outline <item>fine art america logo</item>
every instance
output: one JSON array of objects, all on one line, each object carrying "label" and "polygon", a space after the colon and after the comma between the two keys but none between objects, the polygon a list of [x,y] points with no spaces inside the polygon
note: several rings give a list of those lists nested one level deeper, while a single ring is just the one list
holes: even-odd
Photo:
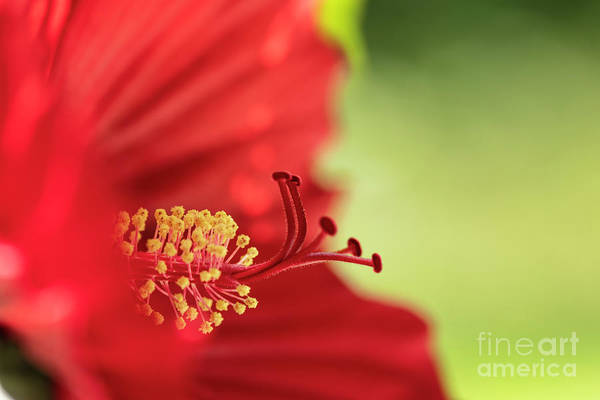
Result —
[{"label": "fine art america logo", "polygon": [[482,362],[477,366],[478,376],[495,378],[512,377],[531,377],[536,378],[565,376],[570,377],[576,377],[576,363],[572,361],[577,352],[577,344],[580,340],[575,332],[571,332],[570,336],[562,337],[546,337],[534,339],[525,337],[512,340],[508,338],[496,336],[490,332],[480,332],[477,338],[478,352]]}]

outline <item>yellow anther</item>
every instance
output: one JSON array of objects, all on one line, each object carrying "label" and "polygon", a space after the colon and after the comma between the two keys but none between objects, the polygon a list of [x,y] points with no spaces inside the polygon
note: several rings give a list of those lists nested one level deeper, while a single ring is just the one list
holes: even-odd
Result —
[{"label": "yellow anther", "polygon": [[182,260],[187,264],[191,264],[194,260],[194,254],[191,252],[185,251],[182,256]]},{"label": "yellow anther", "polygon": [[215,215],[215,224],[222,225],[225,227],[229,226],[229,221],[230,217],[227,214],[223,215],[216,215],[220,213],[218,211]]},{"label": "yellow anther", "polygon": [[224,258],[227,253],[227,248],[221,245],[209,244],[207,247],[207,251],[218,258]]},{"label": "yellow anther", "polygon": [[233,306],[234,311],[238,314],[241,315],[246,311],[246,305],[243,304],[239,302],[236,302]]},{"label": "yellow anther", "polygon": [[174,233],[178,234],[183,232],[185,227],[184,221],[177,217],[172,215],[168,219],[168,223],[171,228],[172,228]]},{"label": "yellow anther", "polygon": [[228,308],[229,304],[230,303],[224,300],[220,299],[216,301],[215,308],[219,311],[226,311]]},{"label": "yellow anther", "polygon": [[247,267],[252,265],[253,263],[253,258],[249,257],[243,257],[240,261],[239,263],[243,264],[242,265]]},{"label": "yellow anther", "polygon": [[152,318],[155,325],[161,325],[164,321],[164,316],[160,313],[155,311],[151,313],[152,317]]},{"label": "yellow anther", "polygon": [[144,231],[145,229],[146,218],[148,217],[142,214],[135,214],[131,219],[131,224],[139,231]]},{"label": "yellow anther", "polygon": [[258,251],[256,247],[251,247],[249,248],[248,249],[246,255],[251,258],[253,258],[257,256],[258,255]]},{"label": "yellow anther", "polygon": [[176,319],[175,324],[177,328],[177,329],[181,330],[185,328],[186,327],[186,323],[184,319],[181,317],[180,317]]},{"label": "yellow anther", "polygon": [[243,235],[238,235],[236,243],[237,246],[241,248],[244,248],[249,244],[250,240],[249,236],[245,235],[241,234]]},{"label": "yellow anther", "polygon": [[176,302],[175,305],[176,308],[180,314],[184,314],[189,308],[189,306],[185,300],[184,300],[180,302]]},{"label": "yellow anther", "polygon": [[213,328],[210,322],[206,321],[205,321],[198,330],[205,334],[208,334],[213,331]]},{"label": "yellow anther", "polygon": [[195,210],[189,210],[185,215],[183,218],[184,224],[186,229],[192,227],[195,223],[196,215],[197,211]]},{"label": "yellow anther", "polygon": [[152,280],[147,280],[145,284],[144,285],[147,289],[151,293],[155,290],[156,286],[154,281]]},{"label": "yellow anther", "polygon": [[222,234],[229,230],[233,231],[234,223],[233,218],[232,218],[228,215],[224,217],[214,217],[216,218],[215,229],[216,232]]},{"label": "yellow anther", "polygon": [[177,293],[173,295],[174,300],[178,303],[179,302],[183,302],[185,299],[184,295],[181,293]]},{"label": "yellow anther", "polygon": [[230,216],[227,223],[229,223],[227,224],[233,228],[231,229],[237,230],[238,228],[238,226],[234,219]]},{"label": "yellow anther", "polygon": [[209,271],[210,274],[212,279],[217,280],[221,277],[221,270],[213,267],[214,268],[210,268]]},{"label": "yellow anther", "polygon": [[163,274],[167,272],[167,266],[165,262],[161,260],[159,260],[155,268],[156,270],[159,274]]},{"label": "yellow anther", "polygon": [[222,210],[215,212],[214,216],[219,219],[223,219],[227,217],[229,215],[224,211]]},{"label": "yellow anther", "polygon": [[172,215],[180,219],[184,216],[185,210],[183,206],[175,206],[171,208],[171,211]]},{"label": "yellow anther", "polygon": [[192,231],[192,235],[191,236],[194,243],[198,243],[198,244],[202,243],[204,248],[204,245],[206,245],[206,240],[204,236],[203,230],[201,228],[197,227]]},{"label": "yellow anther", "polygon": [[131,256],[133,253],[134,248],[132,244],[128,242],[124,241],[122,241],[120,245],[121,253],[127,256]]},{"label": "yellow anther", "polygon": [[141,314],[147,317],[151,315],[153,311],[150,305],[148,304],[142,304],[138,306],[138,310],[140,313]]},{"label": "yellow anther", "polygon": [[245,303],[248,307],[249,308],[253,309],[257,307],[258,301],[256,298],[251,297],[247,297],[245,300]]},{"label": "yellow anther", "polygon": [[136,215],[139,215],[142,216],[145,220],[148,216],[148,210],[142,207],[141,207],[136,211]]},{"label": "yellow anther", "polygon": [[170,243],[166,243],[164,248],[163,253],[170,257],[172,257],[176,256],[177,252],[177,251],[174,244],[169,242]]},{"label": "yellow anther", "polygon": [[154,213],[155,219],[157,223],[157,224],[161,224],[165,222],[167,217],[167,213],[165,209],[156,209]]},{"label": "yellow anther", "polygon": [[125,211],[120,211],[117,218],[117,223],[120,224],[125,225],[126,229],[129,226],[130,222],[130,218],[129,214]]},{"label": "yellow anther", "polygon": [[221,325],[223,321],[223,317],[221,313],[217,312],[213,312],[211,315],[210,321],[215,324],[213,325],[216,327],[217,327]]},{"label": "yellow anther", "polygon": [[177,279],[176,284],[183,290],[189,286],[190,285],[190,281],[187,277],[183,276],[181,276],[181,277]]},{"label": "yellow anther", "polygon": [[153,253],[159,251],[162,244],[160,240],[158,239],[148,239],[146,243],[146,245],[148,252]]},{"label": "yellow anther", "polygon": [[158,232],[160,237],[163,238],[165,238],[169,232],[170,230],[170,226],[166,223],[161,223],[158,228]]},{"label": "yellow anther", "polygon": [[182,239],[180,243],[180,249],[184,251],[190,251],[192,245],[192,241],[189,239]]},{"label": "yellow anther", "polygon": [[207,312],[205,311],[209,311],[212,307],[213,303],[213,299],[205,297],[203,297],[199,303],[198,301],[198,304],[201,310]]},{"label": "yellow anther", "polygon": [[227,226],[221,223],[219,223],[213,228],[216,234],[217,233],[219,235],[224,236],[226,232],[227,228]]},{"label": "yellow anther", "polygon": [[185,315],[185,316],[189,321],[193,321],[196,320],[199,314],[197,309],[194,307],[190,307],[187,311]]},{"label": "yellow anther", "polygon": [[201,282],[209,282],[212,280],[212,276],[211,275],[208,271],[204,270],[205,271],[201,271],[199,275],[200,277]]},{"label": "yellow anther", "polygon": [[203,210],[199,212],[199,216],[201,216],[205,218],[209,218],[212,217],[210,210],[206,209],[203,209]]},{"label": "yellow anther", "polygon": [[139,288],[138,293],[139,293],[141,298],[143,299],[147,299],[154,291],[156,287],[155,283],[152,280],[148,280]]},{"label": "yellow anther", "polygon": [[195,224],[201,231],[206,232],[210,231],[212,227],[211,218],[212,217],[204,217],[200,215],[196,217]]},{"label": "yellow anther", "polygon": [[246,285],[241,284],[236,287],[236,289],[237,293],[241,296],[243,297],[248,295],[249,294],[251,289],[250,287]]},{"label": "yellow anther", "polygon": [[213,224],[213,218],[210,211],[206,209],[204,209],[197,214],[196,220],[195,222],[197,227],[199,227],[202,229],[206,232],[208,231],[212,228]]},{"label": "yellow anther", "polygon": [[174,304],[176,308],[180,314],[184,314],[189,308],[189,306],[186,301],[184,295],[181,293],[177,293],[173,295],[174,299],[175,299]]},{"label": "yellow anther", "polygon": [[230,240],[234,238],[236,233],[236,232],[233,228],[229,227],[226,232],[225,235],[225,236],[222,241],[224,243],[227,241],[225,240]]},{"label": "yellow anther", "polygon": [[234,238],[236,234],[238,227],[234,220],[229,215],[225,224],[227,227],[225,234],[225,238],[230,240]]}]

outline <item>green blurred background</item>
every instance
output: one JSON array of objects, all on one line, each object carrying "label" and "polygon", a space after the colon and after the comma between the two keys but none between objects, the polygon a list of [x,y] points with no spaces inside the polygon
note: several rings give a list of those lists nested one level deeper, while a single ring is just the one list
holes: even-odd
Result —
[{"label": "green blurred background", "polygon": [[[600,256],[600,179],[600,1],[488,0],[424,1],[411,0],[328,0],[321,15],[324,31],[346,46],[352,65],[350,79],[340,96],[341,135],[323,161],[323,176],[345,185],[349,192],[340,211],[340,238],[358,234],[366,250],[379,250],[385,258],[384,274],[377,276],[348,268],[339,269],[360,292],[410,305],[431,321],[442,372],[452,399],[597,399],[600,394],[600,333],[598,292]],[[576,356],[544,357],[546,363],[577,363],[577,377],[480,377],[476,367],[483,362],[540,363],[539,353],[528,357],[479,357],[477,339],[480,331],[511,339],[569,336],[574,330],[580,339]]]}]

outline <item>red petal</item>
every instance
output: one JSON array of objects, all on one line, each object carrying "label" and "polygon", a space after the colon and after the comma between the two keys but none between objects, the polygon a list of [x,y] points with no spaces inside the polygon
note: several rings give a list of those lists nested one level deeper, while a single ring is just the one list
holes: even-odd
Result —
[{"label": "red petal", "polygon": [[[206,398],[233,399],[243,397],[249,399],[308,398],[381,399],[445,399],[429,350],[429,340],[426,327],[422,320],[407,310],[360,299],[350,293],[341,282],[322,269],[307,270],[301,278],[292,272],[284,279],[284,290],[275,297],[265,296],[260,287],[252,288],[261,301],[258,310],[233,321],[228,320],[218,332],[202,358],[205,367],[199,375],[202,384],[198,391]],[[289,290],[292,280],[296,283],[295,290]],[[311,284],[298,288],[298,282]],[[328,290],[312,290],[312,288],[324,288]]]},{"label": "red petal", "polygon": [[[72,10],[53,68],[53,79],[64,83],[72,101],[78,104],[91,104],[98,121],[98,141],[106,157],[118,164],[117,176],[127,179],[168,167],[176,167],[185,162],[201,160],[203,167],[215,171],[212,155],[220,155],[218,164],[228,171],[246,163],[237,157],[235,148],[253,146],[261,142],[277,150],[271,162],[286,161],[284,166],[303,172],[315,146],[328,128],[326,112],[331,73],[337,61],[336,53],[321,44],[313,30],[311,2],[295,0],[249,1],[230,3],[213,0],[200,3],[192,2],[143,1],[132,4],[114,1],[100,3],[82,0]],[[273,140],[285,132],[294,132],[295,141],[286,142],[284,148],[303,148],[292,162],[278,155],[280,149]],[[264,171],[263,159],[258,157],[256,167]],[[180,179],[187,172],[179,169]]]}]

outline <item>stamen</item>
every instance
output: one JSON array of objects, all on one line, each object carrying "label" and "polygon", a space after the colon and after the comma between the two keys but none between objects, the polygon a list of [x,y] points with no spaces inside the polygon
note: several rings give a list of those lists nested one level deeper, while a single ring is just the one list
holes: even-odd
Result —
[{"label": "stamen", "polygon": [[287,183],[293,200],[296,213],[297,224],[298,230],[296,238],[292,247],[285,255],[288,256],[295,253],[301,246],[305,239],[307,231],[307,224],[305,211],[298,191],[298,188],[302,182],[298,176],[292,176],[288,183]]},{"label": "stamen", "polygon": [[[339,261],[370,266],[376,273],[382,270],[381,258],[378,254],[374,254],[371,259],[359,258],[362,252],[359,242],[355,239],[347,241],[349,248],[333,253],[315,253],[326,236],[334,236],[338,231],[335,223],[330,217],[322,217],[319,222],[322,231],[309,244],[299,251],[298,250],[303,244],[305,233],[296,232],[296,240],[291,248],[285,250],[285,244],[276,256],[265,262],[256,265],[243,271],[233,272],[232,276],[242,282],[249,282],[267,278],[286,270],[327,261]],[[301,221],[304,217],[304,210],[297,189],[301,179],[297,177],[292,177],[286,172],[277,172],[272,175],[281,185],[281,181],[287,181],[287,185],[294,200],[294,210],[297,220]],[[289,225],[289,214],[287,210],[286,199],[281,192],[287,217]],[[286,252],[284,257],[279,256],[282,251]],[[352,256],[343,255],[347,252],[351,252]],[[298,227],[303,223],[299,222]]]},{"label": "stamen", "polygon": [[282,260],[291,248],[297,235],[297,226],[295,214],[295,206],[292,199],[288,183],[290,180],[290,175],[286,172],[276,172],[272,175],[274,180],[276,180],[279,186],[285,212],[287,227],[287,233],[285,242],[279,252],[271,258],[272,264]]},{"label": "stamen", "polygon": [[[139,302],[138,309],[143,316],[148,317],[158,326],[166,321],[167,310],[155,301],[156,296],[163,296],[168,299],[173,317],[169,319],[177,329],[184,329],[194,326],[202,333],[210,333],[223,322],[225,311],[240,314],[257,307],[258,300],[249,296],[251,289],[247,282],[268,278],[285,271],[330,261],[338,261],[368,266],[378,273],[382,268],[381,257],[376,253],[369,259],[360,257],[362,252],[359,241],[354,238],[348,239],[347,247],[336,252],[324,252],[319,249],[325,237],[336,235],[337,227],[330,217],[322,217],[319,222],[321,232],[311,241],[303,247],[307,231],[307,219],[299,192],[300,178],[285,172],[274,172],[273,179],[277,182],[283,203],[287,228],[286,237],[279,251],[266,261],[251,266],[259,250],[250,246],[237,262],[233,262],[235,256],[251,242],[247,235],[236,235],[238,227],[233,218],[223,211],[213,214],[208,210],[186,210],[181,206],[172,207],[170,216],[165,209],[157,209],[154,214],[156,224],[153,235],[142,240],[147,224],[148,210],[141,208],[132,216],[122,211],[117,219],[114,235],[116,246],[128,260],[130,275],[130,284]],[[229,244],[234,242],[233,249],[229,252]],[[140,248],[140,243],[145,244],[145,250]]]},{"label": "stamen", "polygon": [[338,251],[338,253],[349,253],[355,256],[360,257],[362,254],[362,248],[359,241],[357,239],[350,237],[347,242],[347,247],[343,249]]},{"label": "stamen", "polygon": [[320,217],[319,224],[321,228],[321,232],[316,236],[314,240],[302,249],[302,252],[305,253],[315,250],[321,245],[326,236],[334,236],[337,232],[337,227],[334,221],[329,217]]},{"label": "stamen", "polygon": [[[285,213],[285,217],[287,225],[286,238],[283,245],[277,253],[267,261],[256,266],[252,273],[255,273],[262,269],[265,270],[275,265],[291,253],[291,251],[297,241],[298,233],[297,229],[298,225],[296,220],[298,212],[296,208],[296,204],[291,195],[291,186],[299,185],[300,180],[297,176],[295,179],[295,184],[290,185],[289,183],[292,178],[288,172],[279,171],[272,174],[273,179],[278,183],[283,204]],[[300,241],[297,247],[303,245]],[[243,273],[238,277],[244,277]],[[302,236],[302,241],[305,239]]]}]

